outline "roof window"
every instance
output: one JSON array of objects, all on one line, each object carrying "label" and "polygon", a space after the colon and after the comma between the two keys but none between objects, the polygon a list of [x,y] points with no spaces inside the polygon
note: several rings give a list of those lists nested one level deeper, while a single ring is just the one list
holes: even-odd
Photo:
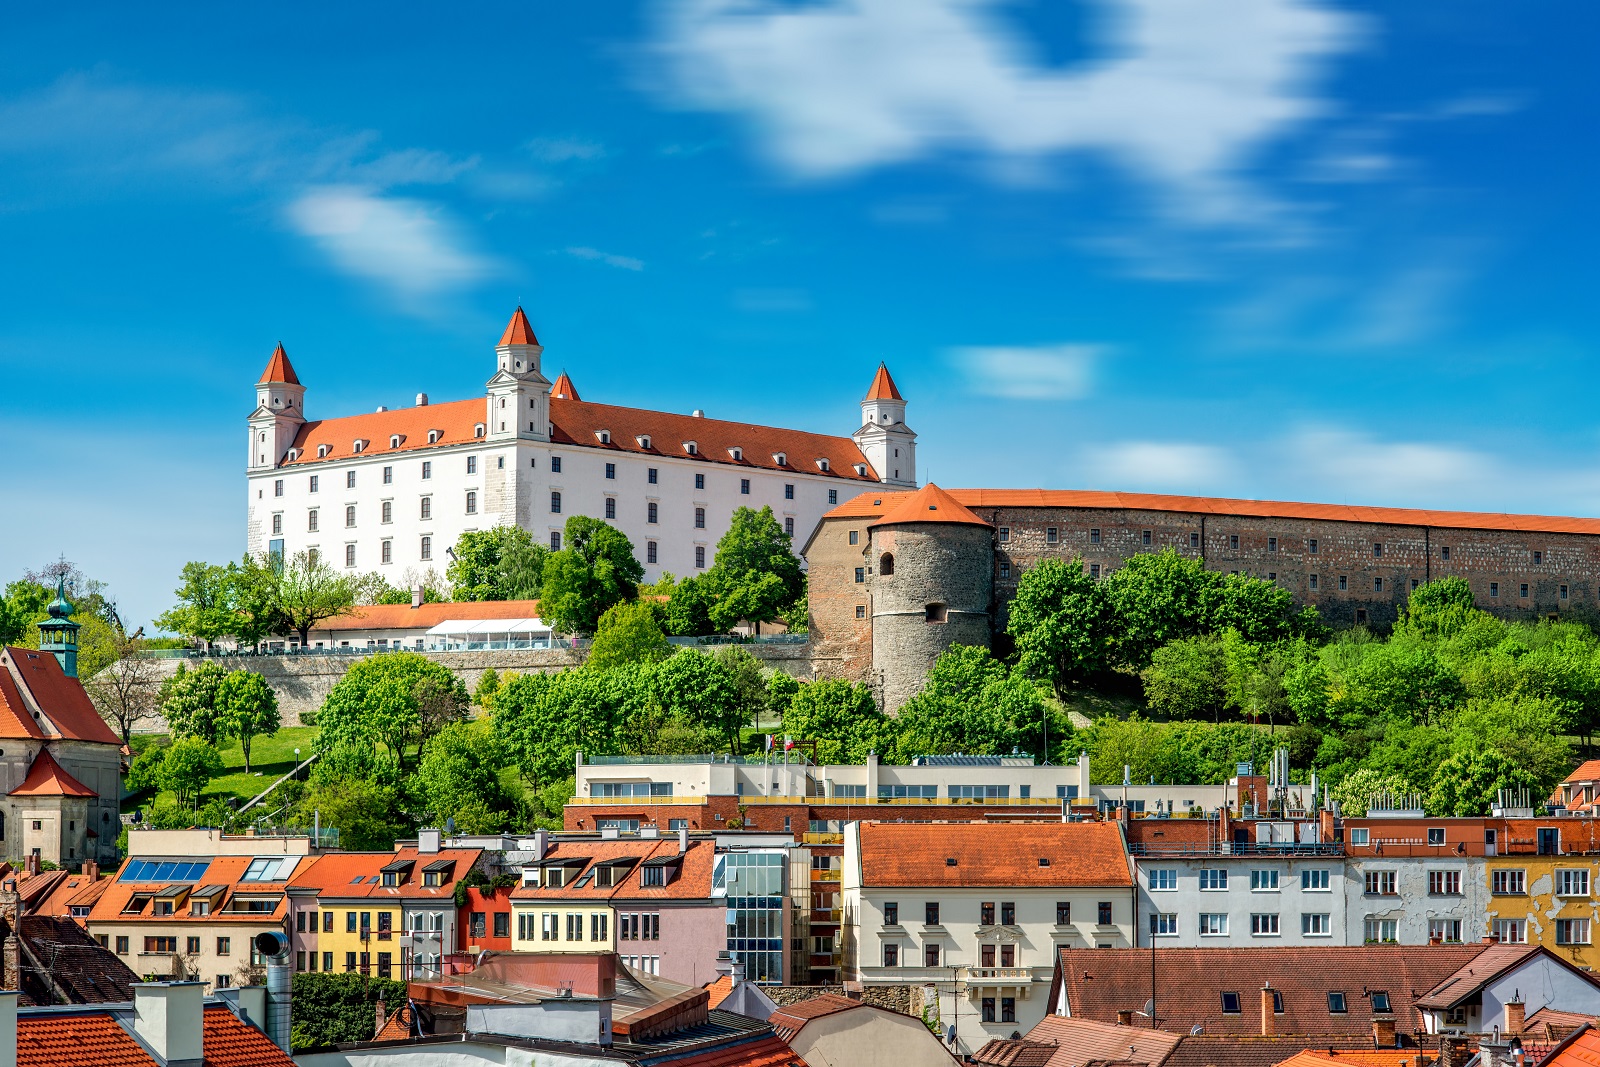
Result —
[{"label": "roof window", "polygon": [[611,435],[609,430],[602,429],[595,431],[595,435],[599,443],[607,445],[611,444]]},{"label": "roof window", "polygon": [[363,452],[369,443],[368,439],[356,439],[353,443],[353,453],[359,453]]},{"label": "roof window", "polygon": [[434,444],[438,442],[442,432],[436,429],[432,429],[428,431],[427,440],[429,444]]},{"label": "roof window", "polygon": [[854,469],[857,476],[865,477],[867,473],[867,468],[866,464],[855,464]]},{"label": "roof window", "polygon": [[787,465],[787,458],[786,453],[778,452],[779,453],[774,453],[772,457],[775,465],[782,467]]},{"label": "roof window", "polygon": [[477,423],[474,427],[474,438],[482,438],[485,436],[486,428],[484,423]]},{"label": "roof window", "polygon": [[1241,1014],[1240,994],[1235,991],[1222,991],[1221,996],[1222,1010],[1224,1014]]},{"label": "roof window", "polygon": [[816,459],[816,464],[820,471],[826,472],[830,470],[830,465],[829,460],[825,457]]},{"label": "roof window", "polygon": [[399,448],[404,440],[404,435],[396,434],[390,436],[390,442],[389,446],[391,449],[395,449]]},{"label": "roof window", "polygon": [[636,436],[636,441],[639,447],[643,449],[651,449],[651,436],[646,434]]},{"label": "roof window", "polygon": [[693,441],[687,441],[683,443],[683,447],[686,453],[690,455],[698,455],[698,449],[697,442]]},{"label": "roof window", "polygon": [[743,452],[741,447],[735,446],[728,449],[729,454],[732,459],[737,462],[743,460]]},{"label": "roof window", "polygon": [[947,857],[945,861],[947,867],[955,867],[958,865],[958,861],[956,857]]},{"label": "roof window", "polygon": [[1040,857],[1038,860],[1038,866],[1042,868],[1046,868],[1050,866],[1050,861],[1048,857]]},{"label": "roof window", "polygon": [[288,460],[292,462],[298,459],[299,455],[299,450],[296,448],[290,448],[287,453]]},{"label": "roof window", "polygon": [[327,444],[319,444],[317,448],[317,458],[325,458],[331,451],[331,446]]}]

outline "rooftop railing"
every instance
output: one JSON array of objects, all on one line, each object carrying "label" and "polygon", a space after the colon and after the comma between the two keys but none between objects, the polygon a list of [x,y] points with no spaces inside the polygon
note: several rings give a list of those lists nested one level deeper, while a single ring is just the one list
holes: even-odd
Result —
[{"label": "rooftop railing", "polygon": [[1228,842],[1206,843],[1154,843],[1130,842],[1128,847],[1131,855],[1171,858],[1226,855],[1249,856],[1340,856],[1345,852],[1342,843],[1238,843]]}]

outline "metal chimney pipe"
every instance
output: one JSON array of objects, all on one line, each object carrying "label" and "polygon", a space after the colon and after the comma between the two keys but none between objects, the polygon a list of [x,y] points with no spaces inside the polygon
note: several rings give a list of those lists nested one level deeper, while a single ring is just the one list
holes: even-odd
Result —
[{"label": "metal chimney pipe", "polygon": [[292,971],[289,959],[290,940],[283,932],[271,931],[259,934],[254,938],[257,951],[266,958],[267,1016],[265,1034],[287,1054],[291,1051],[291,991]]}]

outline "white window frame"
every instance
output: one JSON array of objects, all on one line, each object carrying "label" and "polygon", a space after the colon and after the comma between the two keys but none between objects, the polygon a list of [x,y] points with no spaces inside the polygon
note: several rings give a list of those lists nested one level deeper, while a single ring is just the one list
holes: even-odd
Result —
[{"label": "white window frame", "polygon": [[1205,937],[1226,937],[1228,933],[1228,913],[1200,913],[1197,922],[1198,935]]},{"label": "white window frame", "polygon": [[1159,868],[1148,871],[1148,885],[1151,892],[1161,892],[1176,891],[1178,873],[1176,869],[1168,868]]},{"label": "white window frame", "polygon": [[1275,869],[1252,869],[1251,874],[1251,892],[1279,892],[1279,871]]}]

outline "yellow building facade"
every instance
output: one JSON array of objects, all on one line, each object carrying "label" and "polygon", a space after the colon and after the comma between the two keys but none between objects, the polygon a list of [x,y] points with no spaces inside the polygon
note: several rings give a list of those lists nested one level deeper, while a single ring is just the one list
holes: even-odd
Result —
[{"label": "yellow building facade", "polygon": [[520,952],[602,952],[615,950],[616,923],[613,908],[599,902],[526,899],[513,899],[513,950]]},{"label": "yellow building facade", "polygon": [[1489,892],[1488,934],[1500,942],[1539,944],[1583,969],[1594,969],[1600,962],[1594,941],[1600,929],[1600,901],[1595,894],[1595,879],[1600,870],[1590,856],[1580,855],[1529,854],[1490,858],[1484,863]]}]

